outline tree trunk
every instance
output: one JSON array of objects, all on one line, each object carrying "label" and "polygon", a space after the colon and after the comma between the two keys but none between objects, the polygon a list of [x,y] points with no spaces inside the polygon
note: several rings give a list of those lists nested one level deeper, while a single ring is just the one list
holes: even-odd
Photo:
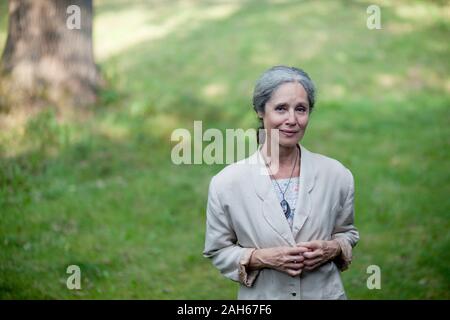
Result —
[{"label": "tree trunk", "polygon": [[[96,92],[101,79],[94,61],[92,39],[92,23],[93,13],[92,0],[9,0],[9,21],[7,41],[1,60],[2,87],[0,93],[12,96],[16,102],[19,96],[26,97],[28,102],[39,101],[46,101],[59,105],[76,105],[84,106],[96,102]],[[76,5],[80,9],[79,30],[75,24],[68,24],[68,19],[73,23],[73,11],[67,9],[72,5]]]}]

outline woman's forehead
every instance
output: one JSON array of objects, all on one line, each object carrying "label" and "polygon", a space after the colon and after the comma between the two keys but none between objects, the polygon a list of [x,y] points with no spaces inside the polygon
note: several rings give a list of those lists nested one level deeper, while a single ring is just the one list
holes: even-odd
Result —
[{"label": "woman's forehead", "polygon": [[287,82],[289,83],[284,83],[280,85],[277,89],[275,89],[270,98],[268,102],[288,102],[292,101],[299,102],[304,102],[308,103],[308,98],[307,93],[303,86],[297,82]]}]

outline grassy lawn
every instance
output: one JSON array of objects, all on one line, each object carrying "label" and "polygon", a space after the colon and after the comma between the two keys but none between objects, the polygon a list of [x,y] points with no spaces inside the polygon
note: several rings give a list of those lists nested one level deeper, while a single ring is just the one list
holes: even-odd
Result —
[{"label": "grassy lawn", "polygon": [[[250,128],[258,126],[251,105],[254,81],[269,65],[282,64],[305,68],[318,86],[318,102],[303,144],[310,150],[338,159],[353,171],[356,184],[356,223],[362,237],[354,252],[354,263],[342,276],[350,299],[450,299],[450,293],[450,174],[450,97],[449,62],[450,7],[442,1],[189,1],[153,1],[95,0],[94,42],[97,60],[110,86],[101,93],[101,102],[90,113],[62,116],[48,110],[29,120],[8,119],[0,132],[0,298],[83,299],[232,299],[236,297],[237,285],[221,276],[208,260],[202,257],[208,184],[210,179],[224,165],[175,165],[171,163],[171,132],[177,128],[192,129],[194,120],[203,120],[203,128]],[[66,288],[66,267],[73,264],[80,265],[82,272],[82,290],[72,292]],[[366,27],[367,7],[375,2],[381,6],[382,30],[370,30]],[[368,265],[379,265],[382,273],[381,290],[368,290],[366,285]],[[5,1],[0,3],[0,49],[6,38],[7,11]]]}]

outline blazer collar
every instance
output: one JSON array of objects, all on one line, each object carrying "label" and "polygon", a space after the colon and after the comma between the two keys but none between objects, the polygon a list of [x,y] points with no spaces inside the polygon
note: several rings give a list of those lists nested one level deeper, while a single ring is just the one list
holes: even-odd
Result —
[{"label": "blazer collar", "polygon": [[313,162],[312,155],[307,149],[300,145],[301,152],[300,177],[299,191],[296,209],[293,224],[293,229],[291,230],[282,210],[277,196],[273,187],[269,173],[261,153],[260,149],[251,156],[252,170],[251,168],[252,175],[251,176],[255,191],[258,196],[263,202],[262,209],[264,217],[276,232],[290,245],[295,245],[295,239],[298,233],[301,229],[306,221],[311,211],[312,206],[310,193],[314,188],[317,172]]},{"label": "blazer collar", "polygon": [[[259,148],[253,155],[250,163],[254,164],[252,171],[252,178],[257,195],[264,201],[267,197],[267,193],[273,189],[272,184],[270,178],[269,172],[265,164],[264,159]],[[301,186],[309,192],[311,192],[315,185],[316,173],[315,167],[311,156],[311,152],[301,145],[299,145],[301,150],[301,159],[300,176]]]}]

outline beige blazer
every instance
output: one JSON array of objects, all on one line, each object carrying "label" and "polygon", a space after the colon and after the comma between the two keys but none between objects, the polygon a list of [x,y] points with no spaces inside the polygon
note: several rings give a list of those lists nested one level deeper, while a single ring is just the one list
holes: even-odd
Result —
[{"label": "beige blazer", "polygon": [[[347,268],[351,261],[352,249],[359,240],[359,233],[353,224],[354,218],[354,180],[351,172],[336,160],[311,152],[301,146],[301,156],[300,185],[292,232],[283,213],[260,152],[256,152],[247,158],[227,166],[212,178],[209,187],[204,255],[211,260],[224,276],[240,283],[238,299],[347,299],[339,273]],[[329,262],[310,272],[303,270],[300,276],[292,277],[282,272],[267,268],[248,272],[246,268],[251,254],[255,249],[279,246],[294,246],[299,242],[317,239],[324,240],[337,239],[342,249],[342,254],[333,261]]]}]

